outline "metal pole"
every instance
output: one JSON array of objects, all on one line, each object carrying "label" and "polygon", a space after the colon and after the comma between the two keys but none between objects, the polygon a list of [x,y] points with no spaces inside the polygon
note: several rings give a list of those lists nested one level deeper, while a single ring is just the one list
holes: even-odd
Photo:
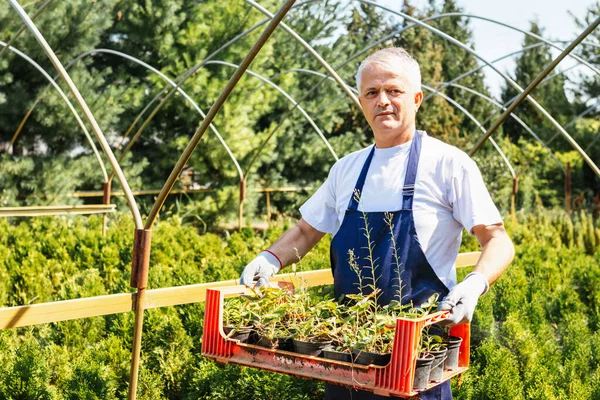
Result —
[{"label": "metal pole", "polygon": [[161,191],[150,212],[145,225],[147,230],[151,228],[170,191],[178,177],[194,150],[202,136],[220,109],[243,74],[267,40],[296,0],[287,0],[270,22],[245,58],[240,65],[209,111],[206,117],[190,141],[167,180]]},{"label": "metal pole", "polygon": [[271,218],[270,197],[270,192],[268,191],[265,192],[266,197],[266,201],[267,217],[267,224],[269,227]]},{"label": "metal pole", "polygon": [[571,211],[571,200],[572,196],[571,187],[571,173],[570,162],[567,162],[566,165],[565,186],[565,208],[566,212],[570,215]]},{"label": "metal pole", "polygon": [[42,35],[26,13],[16,0],[8,0],[11,5],[17,12],[29,29],[33,34],[67,85],[79,104],[99,141],[112,166],[117,172],[118,179],[121,186],[126,195],[126,198],[133,216],[136,228],[140,229],[143,225],[141,215],[138,208],[127,181],[113,154],[111,149],[94,117],[80,93],[70,77]]},{"label": "metal pole", "polygon": [[134,331],[132,349],[132,359],[130,367],[130,372],[128,400],[136,400],[142,335],[145,303],[145,294],[147,286],[151,244],[151,238],[152,230],[136,229],[134,237],[132,264],[132,270],[130,284],[131,288],[137,288],[137,292],[135,298],[135,316]]},{"label": "metal pole", "polygon": [[243,179],[240,182],[240,189],[239,210],[238,230],[241,231],[243,226],[243,204],[246,198],[246,181],[247,180]]},{"label": "metal pole", "polygon": [[[112,182],[108,181],[104,183],[103,188],[103,204],[108,205],[110,204],[111,198],[111,183]],[[107,224],[107,214],[103,214],[102,231],[102,236],[106,236]]]},{"label": "metal pole", "polygon": [[[506,111],[497,119],[480,140],[476,143],[474,147],[469,153],[471,155],[475,154],[482,146],[486,139],[490,137],[506,119],[511,112],[522,102],[529,97],[529,94],[569,53],[586,37],[600,24],[600,18],[598,18],[585,30],[552,62],[537,76],[513,103],[508,106]],[[565,132],[563,133],[572,146],[578,150],[588,164],[597,175],[600,176],[600,170],[595,164],[571,137]]]}]

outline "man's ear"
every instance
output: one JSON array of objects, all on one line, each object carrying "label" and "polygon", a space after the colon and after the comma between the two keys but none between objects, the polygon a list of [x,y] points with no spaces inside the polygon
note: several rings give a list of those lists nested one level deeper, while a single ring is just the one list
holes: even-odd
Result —
[{"label": "man's ear", "polygon": [[423,92],[421,91],[419,91],[415,93],[414,97],[415,111],[419,111],[418,110],[423,100]]}]

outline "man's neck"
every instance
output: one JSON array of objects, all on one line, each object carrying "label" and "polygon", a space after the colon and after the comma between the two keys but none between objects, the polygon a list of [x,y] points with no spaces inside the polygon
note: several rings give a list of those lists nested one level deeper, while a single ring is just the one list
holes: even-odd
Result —
[{"label": "man's neck", "polygon": [[374,134],[375,138],[376,148],[388,148],[398,146],[408,142],[412,139],[417,129],[413,126],[412,127],[404,130],[401,133],[395,134],[389,132],[385,132],[381,134]]}]

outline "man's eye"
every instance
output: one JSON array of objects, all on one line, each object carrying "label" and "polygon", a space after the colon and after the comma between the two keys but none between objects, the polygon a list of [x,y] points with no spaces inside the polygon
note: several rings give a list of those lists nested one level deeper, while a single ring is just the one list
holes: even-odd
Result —
[{"label": "man's eye", "polygon": [[397,89],[392,89],[394,90],[390,90],[389,93],[394,96],[397,96],[401,94],[402,93],[401,91]]}]

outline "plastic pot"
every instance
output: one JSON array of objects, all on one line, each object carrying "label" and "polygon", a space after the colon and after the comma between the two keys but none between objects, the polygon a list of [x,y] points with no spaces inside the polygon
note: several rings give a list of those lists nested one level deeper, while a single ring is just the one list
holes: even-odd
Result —
[{"label": "plastic pot", "polygon": [[458,367],[459,352],[460,346],[462,342],[462,337],[450,336],[444,343],[447,347],[447,357],[444,364],[444,369],[452,371],[457,369]]},{"label": "plastic pot", "polygon": [[302,354],[317,356],[319,355],[324,347],[331,345],[332,341],[331,340],[327,341],[313,341],[315,342],[308,341],[304,341],[296,339],[293,339],[293,351]]},{"label": "plastic pot", "polygon": [[444,369],[444,365],[447,355],[447,349],[445,347],[438,351],[430,351],[429,353],[434,356],[434,360],[431,367],[429,380],[436,383],[441,382],[443,374]]},{"label": "plastic pot", "polygon": [[333,360],[348,362],[352,362],[352,356],[350,352],[346,351],[343,352],[337,351],[332,348],[323,348],[321,353],[321,357]]},{"label": "plastic pot", "polygon": [[293,351],[293,342],[292,338],[284,337],[286,338],[277,338],[278,345],[278,349],[288,351]]},{"label": "plastic pot", "polygon": [[249,338],[253,331],[253,329],[249,327],[243,327],[239,328],[231,326],[224,326],[223,329],[226,336],[230,339],[238,340],[243,343],[248,342]]},{"label": "plastic pot", "polygon": [[390,361],[391,357],[391,353],[375,353],[353,349],[352,352],[354,363],[362,365],[369,365],[371,364],[379,366],[383,366],[387,365]]},{"label": "plastic pot", "polygon": [[416,364],[415,373],[413,383],[413,390],[422,390],[426,389],[429,382],[430,373],[431,367],[435,359],[433,355],[427,353],[416,359]]},{"label": "plastic pot", "polygon": [[270,338],[262,335],[258,335],[255,345],[267,348],[274,349],[278,347],[278,342],[277,338]]}]

